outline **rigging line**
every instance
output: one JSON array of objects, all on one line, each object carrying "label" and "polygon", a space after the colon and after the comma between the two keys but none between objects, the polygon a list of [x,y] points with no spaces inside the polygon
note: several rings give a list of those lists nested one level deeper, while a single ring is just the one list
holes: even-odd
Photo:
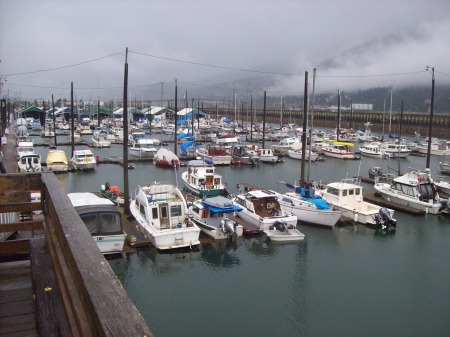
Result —
[{"label": "rigging line", "polygon": [[377,77],[386,77],[390,76],[409,75],[416,74],[426,72],[426,70],[422,70],[422,71],[409,72],[399,73],[379,74],[365,75],[321,75],[321,77],[326,78],[358,78]]},{"label": "rigging line", "polygon": [[277,75],[294,76],[299,76],[303,77],[305,75],[301,74],[297,74],[281,73],[255,70],[240,68],[229,67],[202,63],[176,59],[164,57],[153,55],[142,53],[130,50],[129,52],[132,53],[139,55],[144,56],[170,61],[195,65],[209,67],[222,69],[239,71],[256,73],[267,74]]},{"label": "rigging line", "polygon": [[101,57],[85,61],[80,62],[75,64],[63,66],[52,68],[46,69],[42,69],[33,71],[18,73],[9,74],[3,75],[8,77],[11,76],[24,75],[29,74],[33,74],[41,72],[46,72],[63,69],[77,66],[93,62],[107,58],[118,55],[123,55],[123,52],[118,52],[120,53],[116,53]]}]

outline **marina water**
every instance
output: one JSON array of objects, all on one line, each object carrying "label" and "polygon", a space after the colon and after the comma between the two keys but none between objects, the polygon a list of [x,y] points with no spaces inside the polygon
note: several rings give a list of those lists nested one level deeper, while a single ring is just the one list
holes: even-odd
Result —
[{"label": "marina water", "polygon": [[[203,237],[199,250],[181,253],[160,253],[152,248],[109,260],[110,265],[155,335],[159,337],[184,336],[380,336],[450,336],[450,215],[413,216],[396,210],[397,230],[388,234],[383,234],[368,226],[351,224],[328,229],[299,225],[300,231],[306,235],[306,240],[301,243],[278,245],[266,241],[265,237],[242,238],[233,243],[219,242]],[[279,181],[293,182],[300,177],[300,161],[285,157],[285,162],[274,165],[217,167],[216,171],[222,175],[232,193],[237,193],[236,183],[246,182],[270,189],[285,191]],[[347,161],[328,158],[323,162],[310,163],[309,179],[331,182],[358,175],[367,176],[368,169],[374,166],[397,168],[398,161],[364,157],[361,161]],[[66,192],[96,191],[107,181],[123,189],[122,167],[114,164],[100,164],[94,172],[61,174],[56,176]],[[129,171],[129,184],[131,191],[141,185],[155,181],[168,181],[182,186],[180,177],[183,167],[177,172],[158,168],[150,163],[136,163],[136,168]],[[410,156],[400,161],[402,173],[410,167],[425,169],[425,157]],[[122,155],[122,145],[114,145],[109,149],[93,149],[94,154],[102,158]],[[437,172],[438,163],[445,158],[431,156],[431,171]],[[37,148],[45,160],[47,148]],[[58,147],[65,150],[70,158],[70,147]]]}]

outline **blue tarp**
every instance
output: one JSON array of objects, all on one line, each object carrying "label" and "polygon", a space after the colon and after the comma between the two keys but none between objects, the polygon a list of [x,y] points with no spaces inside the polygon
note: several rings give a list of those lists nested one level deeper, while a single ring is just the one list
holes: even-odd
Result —
[{"label": "blue tarp", "polygon": [[319,197],[320,198],[303,198],[301,199],[312,203],[316,205],[317,209],[326,210],[326,209],[330,209],[330,207],[327,202],[323,199]]},{"label": "blue tarp", "polygon": [[187,149],[192,146],[196,149],[199,147],[197,142],[196,142],[194,137],[190,137],[192,138],[192,140],[188,140],[182,143],[180,147],[181,151],[182,154],[187,155]]}]

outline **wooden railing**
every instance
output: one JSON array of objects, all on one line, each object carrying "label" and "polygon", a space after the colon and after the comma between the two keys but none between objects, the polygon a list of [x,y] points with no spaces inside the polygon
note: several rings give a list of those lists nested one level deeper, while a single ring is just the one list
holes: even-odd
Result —
[{"label": "wooden railing", "polygon": [[[30,256],[32,271],[41,269],[41,273],[32,272],[36,304],[36,319],[40,335],[97,336],[152,336],[151,331],[127,295],[120,282],[101,253],[81,219],[73,208],[67,195],[59,185],[53,173],[33,173],[29,174],[8,174],[0,175],[0,213],[25,212],[43,210],[44,219],[40,221],[27,220],[0,224],[0,232],[43,230],[44,235],[26,240],[15,240],[0,242],[1,255],[28,252]],[[41,203],[31,202],[30,193],[33,189],[41,191]],[[55,289],[50,285],[54,284]]]}]

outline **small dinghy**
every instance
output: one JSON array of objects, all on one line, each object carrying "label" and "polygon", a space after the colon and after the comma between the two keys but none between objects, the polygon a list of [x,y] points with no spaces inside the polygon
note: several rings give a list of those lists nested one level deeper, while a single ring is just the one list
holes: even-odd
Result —
[{"label": "small dinghy", "polygon": [[277,222],[267,230],[264,231],[270,240],[274,242],[287,243],[299,242],[305,240],[305,235],[297,229],[287,225],[285,222]]}]

